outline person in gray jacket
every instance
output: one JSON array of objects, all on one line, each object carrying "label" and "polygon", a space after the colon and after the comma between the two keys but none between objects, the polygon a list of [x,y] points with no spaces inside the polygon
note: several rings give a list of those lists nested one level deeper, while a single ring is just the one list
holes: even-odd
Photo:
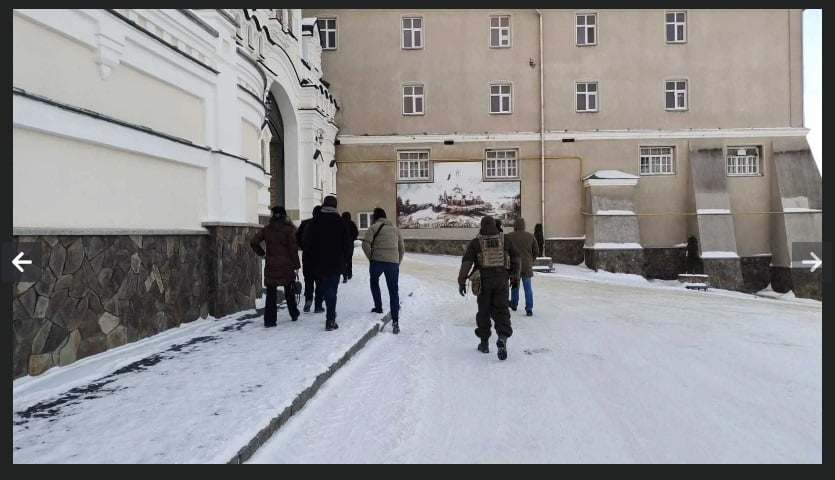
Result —
[{"label": "person in gray jacket", "polygon": [[366,231],[362,243],[363,252],[370,262],[369,268],[370,286],[374,304],[373,313],[383,313],[381,294],[379,283],[379,277],[384,274],[388,291],[393,334],[399,333],[399,266],[405,253],[405,245],[399,229],[386,218],[386,212],[380,207],[374,209],[372,216],[372,224]]}]

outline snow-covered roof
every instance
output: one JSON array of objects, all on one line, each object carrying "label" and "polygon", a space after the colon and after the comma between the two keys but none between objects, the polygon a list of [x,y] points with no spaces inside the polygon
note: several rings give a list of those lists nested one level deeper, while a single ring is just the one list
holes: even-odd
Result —
[{"label": "snow-covered roof", "polygon": [[638,176],[621,171],[617,170],[599,170],[592,173],[583,178],[583,180],[594,179],[638,179]]}]

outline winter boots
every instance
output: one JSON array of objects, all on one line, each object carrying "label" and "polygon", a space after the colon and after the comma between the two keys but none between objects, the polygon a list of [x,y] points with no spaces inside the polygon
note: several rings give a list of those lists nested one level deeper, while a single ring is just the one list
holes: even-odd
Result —
[{"label": "winter boots", "polygon": [[498,351],[497,355],[500,360],[504,360],[507,358],[506,341],[507,339],[504,337],[499,337],[496,344]]},{"label": "winter boots", "polygon": [[400,331],[398,319],[392,319],[392,333],[394,334],[398,334]]},{"label": "winter boots", "polygon": [[488,340],[486,339],[482,339],[477,347],[480,352],[485,353],[489,353],[489,349]]},{"label": "winter boots", "polygon": [[383,311],[382,307],[375,307],[370,311],[373,313],[379,313],[379,314],[383,313]]},{"label": "winter boots", "polygon": [[312,305],[312,301],[308,300],[306,300],[304,305],[303,307],[303,311],[306,312],[310,312],[311,307]]},{"label": "winter boots", "polygon": [[316,305],[314,308],[314,313],[321,313],[325,312],[325,308],[321,305]]}]

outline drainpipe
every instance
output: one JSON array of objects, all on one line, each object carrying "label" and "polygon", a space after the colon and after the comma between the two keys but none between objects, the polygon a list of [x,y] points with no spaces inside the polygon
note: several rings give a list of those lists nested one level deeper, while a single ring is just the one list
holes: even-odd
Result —
[{"label": "drainpipe", "polygon": [[545,163],[544,118],[544,79],[543,56],[543,16],[540,9],[535,9],[539,16],[539,60],[540,82],[540,156],[541,184],[540,188],[541,204],[541,220],[543,235],[543,239],[546,238],[545,231]]}]

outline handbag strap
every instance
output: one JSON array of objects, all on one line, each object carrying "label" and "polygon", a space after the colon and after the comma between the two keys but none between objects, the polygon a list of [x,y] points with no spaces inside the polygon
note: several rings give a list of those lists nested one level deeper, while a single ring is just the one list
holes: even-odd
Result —
[{"label": "handbag strap", "polygon": [[373,249],[373,245],[382,228],[386,225],[381,223],[380,227],[378,229],[375,233],[372,239],[371,246]]}]

